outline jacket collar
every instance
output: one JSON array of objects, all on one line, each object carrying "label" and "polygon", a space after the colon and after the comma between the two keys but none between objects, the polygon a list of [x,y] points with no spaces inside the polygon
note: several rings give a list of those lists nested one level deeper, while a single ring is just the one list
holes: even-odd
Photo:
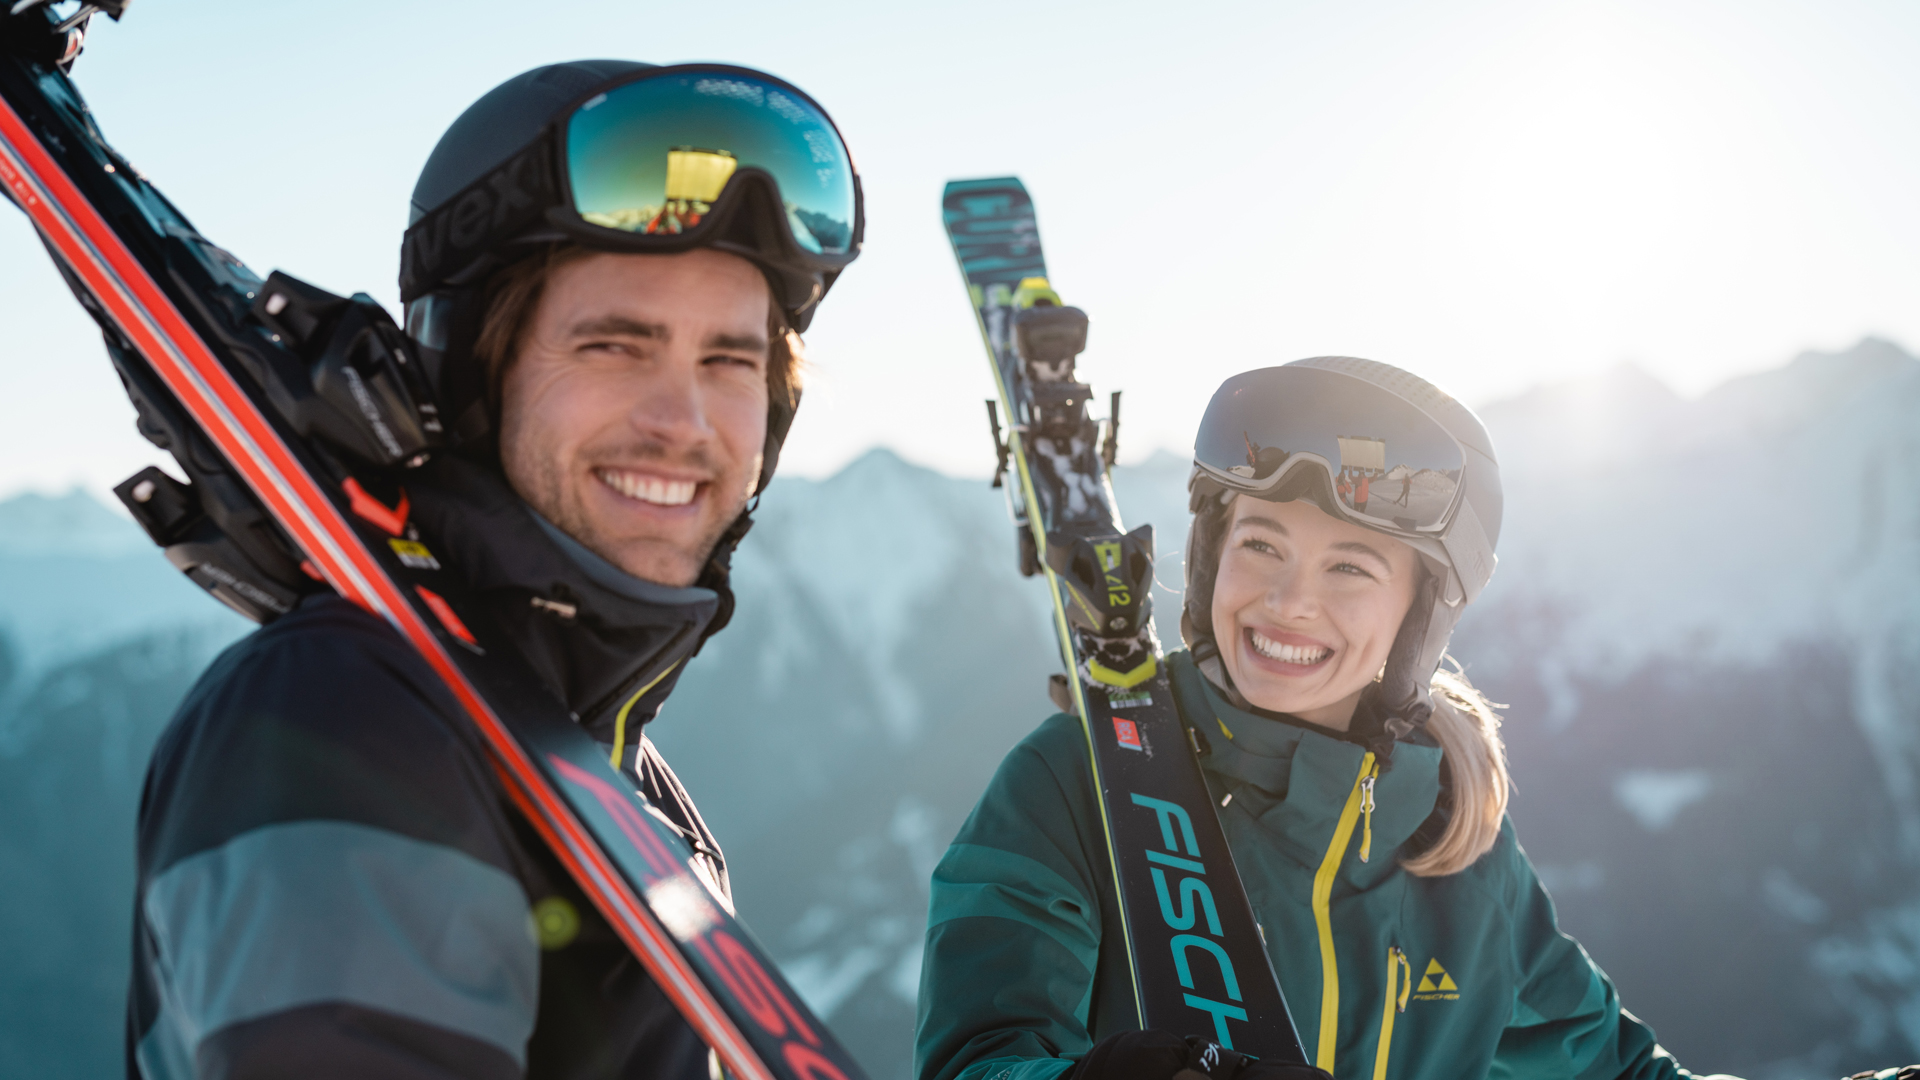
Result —
[{"label": "jacket collar", "polygon": [[456,575],[551,692],[562,699],[589,733],[602,742],[616,742],[616,729],[633,745],[642,724],[653,717],[728,603],[723,565],[716,587],[668,588],[628,576],[539,518],[493,470],[453,454],[439,455],[411,476],[415,519],[437,549],[445,551]]},{"label": "jacket collar", "polygon": [[[1202,764],[1240,813],[1248,815],[1281,850],[1305,866],[1318,867],[1334,840],[1339,822],[1355,787],[1368,753],[1367,748],[1313,726],[1268,718],[1232,706],[1202,675],[1187,652],[1178,650],[1167,658],[1178,707],[1183,719],[1204,737]],[[1433,814],[1440,796],[1440,749],[1403,740],[1375,781],[1370,861],[1358,860],[1362,834],[1356,827],[1347,855],[1340,860],[1341,875],[1364,887],[1384,878],[1393,870],[1399,850]]]}]

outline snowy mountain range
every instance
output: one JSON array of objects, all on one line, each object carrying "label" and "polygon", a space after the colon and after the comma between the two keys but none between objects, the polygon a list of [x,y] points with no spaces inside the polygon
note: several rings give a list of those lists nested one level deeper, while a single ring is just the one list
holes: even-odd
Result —
[{"label": "snowy mountain range", "polygon": [[[1457,635],[1454,653],[1506,712],[1519,832],[1573,932],[1685,1064],[1755,1077],[1823,1076],[1920,1057],[1920,419],[1920,364],[1891,343],[1869,340],[1839,355],[1810,354],[1687,401],[1631,367],[1486,407],[1509,491],[1498,574]],[[877,449],[826,481],[780,480],[736,561],[741,606],[734,625],[707,646],[651,733],[688,784],[726,849],[743,916],[879,1079],[907,1076],[927,875],[1005,750],[1048,713],[1045,676],[1058,668],[1042,587],[1018,576],[1004,499],[982,481],[946,478]],[[246,628],[170,570],[132,525],[81,495],[0,502],[0,881],[0,1075],[96,1075],[116,1068],[131,857],[128,840],[145,749],[207,656]],[[1185,526],[1185,459],[1164,453],[1113,478],[1128,523],[1158,525],[1159,626],[1172,644]]]}]

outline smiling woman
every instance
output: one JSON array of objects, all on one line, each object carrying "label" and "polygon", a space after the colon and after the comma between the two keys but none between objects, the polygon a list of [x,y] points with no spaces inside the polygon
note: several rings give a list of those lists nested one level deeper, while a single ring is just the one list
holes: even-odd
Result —
[{"label": "smiling woman", "polygon": [[[1417,634],[1407,624],[1423,588],[1449,573],[1445,568],[1430,568],[1410,543],[1331,515],[1310,498],[1277,502],[1241,493],[1222,505],[1203,507],[1194,522],[1188,569],[1189,612],[1182,622],[1196,661],[1229,700],[1252,713],[1315,725],[1365,743],[1390,762],[1395,718],[1379,705],[1397,688],[1383,686],[1396,646],[1401,649],[1398,678],[1403,680]],[[1447,875],[1468,868],[1498,842],[1511,785],[1495,707],[1456,670],[1432,670],[1427,687],[1432,710],[1420,729],[1407,728],[1407,736],[1437,745],[1446,764],[1450,808],[1423,851],[1409,852],[1402,865],[1415,876]],[[1196,611],[1210,611],[1210,634],[1198,632],[1190,618]],[[1370,708],[1353,725],[1364,701]]]},{"label": "smiling woman", "polygon": [[1412,601],[1420,570],[1415,552],[1404,543],[1334,518],[1305,501],[1271,503],[1242,495],[1230,506],[1223,549],[1217,551],[1212,622],[1222,661],[1237,687],[1258,706],[1338,731],[1347,731],[1363,691],[1382,669]]},{"label": "smiling woman", "polygon": [[[1557,926],[1552,905],[1506,820],[1507,770],[1493,709],[1458,673],[1439,670],[1455,621],[1491,577],[1502,506],[1498,464],[1480,419],[1429,383],[1384,363],[1325,356],[1234,376],[1213,396],[1196,442],[1182,635],[1190,649],[1167,656],[1176,708],[1190,735],[1272,963],[1315,1069],[1258,1061],[1226,1074],[1237,1080],[1372,1076],[1686,1077],[1645,1026],[1624,1010],[1610,981]],[[1173,1080],[1201,1033],[1137,1031],[1123,927],[1103,851],[1098,796],[1077,717],[1053,716],[1012,752],[934,874],[918,1037],[919,1080]],[[1178,912],[1163,889],[1160,912],[1171,924],[1196,925],[1184,883]],[[1202,897],[1225,885],[1190,879]]]}]

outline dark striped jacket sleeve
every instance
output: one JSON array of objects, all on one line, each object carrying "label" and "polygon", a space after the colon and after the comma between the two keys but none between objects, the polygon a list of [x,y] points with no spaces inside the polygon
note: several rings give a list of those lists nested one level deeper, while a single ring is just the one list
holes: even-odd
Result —
[{"label": "dark striped jacket sleeve", "polygon": [[531,925],[524,860],[480,749],[451,718],[453,704],[412,650],[372,617],[335,598],[310,602],[230,650],[195,687],[155,752],[142,800],[133,985],[129,1009],[129,1072],[153,1080],[328,1077],[389,1078],[522,1076],[538,1004],[541,956]]}]

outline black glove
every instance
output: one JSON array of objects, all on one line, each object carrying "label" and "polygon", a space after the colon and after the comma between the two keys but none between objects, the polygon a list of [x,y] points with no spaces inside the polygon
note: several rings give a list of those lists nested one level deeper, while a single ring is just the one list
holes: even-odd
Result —
[{"label": "black glove", "polygon": [[1068,1073],[1064,1080],[1333,1080],[1327,1073],[1311,1066],[1257,1060],[1197,1036],[1183,1039],[1163,1030],[1120,1032],[1101,1041]]},{"label": "black glove", "polygon": [[1869,1070],[1856,1073],[1849,1076],[1844,1080],[1920,1080],[1920,1065],[1911,1065],[1903,1068],[1879,1070]]}]

